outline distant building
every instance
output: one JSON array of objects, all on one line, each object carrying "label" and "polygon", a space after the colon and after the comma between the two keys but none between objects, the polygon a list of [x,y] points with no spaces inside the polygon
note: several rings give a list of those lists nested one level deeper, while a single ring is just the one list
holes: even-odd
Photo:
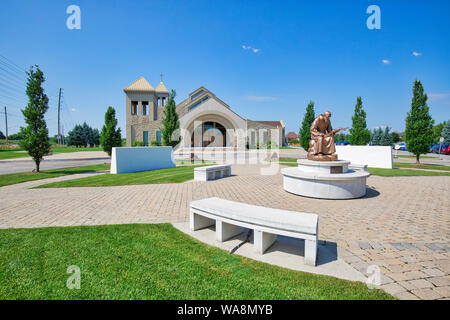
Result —
[{"label": "distant building", "polygon": [[297,140],[299,137],[299,135],[294,132],[290,131],[292,132],[289,132],[286,136],[286,140],[288,141],[293,140]]},{"label": "distant building", "polygon": [[[175,106],[179,117],[181,133],[181,142],[179,146],[184,148],[191,147],[209,147],[252,148],[261,145],[266,145],[273,136],[278,146],[285,145],[285,127],[283,121],[254,121],[246,119],[237,114],[224,102],[218,98],[210,91],[202,86],[194,91],[184,100]],[[125,88],[126,100],[126,130],[127,146],[132,146],[134,141],[142,141],[145,145],[149,145],[151,141],[157,141],[160,145],[162,141],[161,129],[162,125],[163,111],[169,97],[169,93],[162,80],[155,89],[142,77],[140,78]]]}]

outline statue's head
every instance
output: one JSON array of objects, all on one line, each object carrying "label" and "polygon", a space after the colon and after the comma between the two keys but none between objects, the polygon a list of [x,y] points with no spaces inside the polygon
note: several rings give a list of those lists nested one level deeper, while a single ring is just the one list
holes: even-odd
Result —
[{"label": "statue's head", "polygon": [[325,110],[324,115],[327,119],[331,118],[331,112],[330,111],[326,111]]}]

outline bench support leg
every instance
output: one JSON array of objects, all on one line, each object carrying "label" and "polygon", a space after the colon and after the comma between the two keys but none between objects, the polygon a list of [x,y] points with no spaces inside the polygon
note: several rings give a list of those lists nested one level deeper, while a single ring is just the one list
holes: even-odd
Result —
[{"label": "bench support leg", "polygon": [[215,224],[215,220],[202,216],[191,211],[190,214],[190,228],[193,232],[194,231],[205,228],[211,226]]},{"label": "bench support leg", "polygon": [[216,237],[217,241],[222,242],[234,237],[235,236],[243,232],[245,230],[241,227],[230,224],[217,220],[216,223]]},{"label": "bench support leg", "polygon": [[307,265],[316,266],[317,250],[317,239],[315,240],[305,240],[305,251],[304,249],[305,255],[305,262]]},{"label": "bench support leg", "polygon": [[254,247],[256,252],[260,254],[263,254],[276,240],[276,235],[261,231],[258,230],[254,230]]}]

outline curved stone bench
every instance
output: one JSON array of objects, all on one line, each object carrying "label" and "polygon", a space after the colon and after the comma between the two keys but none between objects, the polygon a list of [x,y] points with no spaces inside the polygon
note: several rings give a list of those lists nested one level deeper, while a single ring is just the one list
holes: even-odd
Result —
[{"label": "curved stone bench", "polygon": [[257,252],[262,254],[273,244],[276,239],[276,235],[281,235],[305,240],[305,260],[306,264],[316,266],[318,233],[318,215],[270,208],[246,204],[222,199],[214,197],[190,202],[190,229],[194,231],[214,225],[216,226],[216,239],[221,242],[225,241],[243,232],[243,228],[254,230],[254,246]]},{"label": "curved stone bench", "polygon": [[371,175],[363,169],[357,170],[349,170],[349,161],[322,161],[298,160],[299,167],[282,168],[281,172],[283,175],[283,185],[285,190],[291,193],[298,195],[315,198],[330,199],[350,199],[363,197],[366,193],[366,178]]}]

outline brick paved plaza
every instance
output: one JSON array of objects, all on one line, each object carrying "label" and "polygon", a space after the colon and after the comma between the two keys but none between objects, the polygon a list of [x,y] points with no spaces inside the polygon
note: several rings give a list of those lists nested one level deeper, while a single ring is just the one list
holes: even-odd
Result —
[{"label": "brick paved plaza", "polygon": [[174,184],[50,189],[30,189],[35,186],[51,182],[88,176],[92,174],[86,174],[29,182],[0,188],[0,228],[25,228],[57,226],[173,222],[188,220],[188,205],[191,200],[214,196],[269,207],[316,213],[320,216],[320,240],[333,241],[338,244],[338,255],[364,274],[370,264],[379,266],[383,274],[383,289],[401,299],[435,299],[450,298],[450,218],[448,212],[450,205],[450,178],[445,176],[429,177],[370,177],[367,182],[369,190],[367,196],[361,199],[334,201],[305,198],[287,193],[282,189],[282,174],[260,176],[260,167],[256,165],[234,165],[232,177],[206,182],[189,181],[181,184]]}]

